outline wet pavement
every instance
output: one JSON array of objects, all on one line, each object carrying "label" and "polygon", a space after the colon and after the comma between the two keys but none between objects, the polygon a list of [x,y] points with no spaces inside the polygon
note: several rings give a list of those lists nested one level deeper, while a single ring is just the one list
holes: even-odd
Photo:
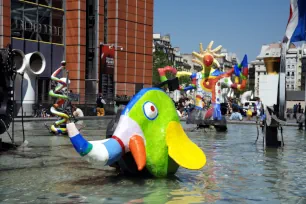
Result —
[{"label": "wet pavement", "polygon": [[[113,168],[107,167],[92,163],[81,157],[74,150],[67,136],[51,136],[44,126],[44,122],[36,121],[24,123],[27,145],[18,149],[0,153],[0,203],[7,203],[127,203],[245,203],[306,203],[306,137],[304,131],[298,131],[296,127],[284,127],[284,138],[285,144],[284,148],[263,148],[261,135],[256,145],[256,126],[229,124],[227,133],[217,133],[211,130],[192,132],[187,132],[190,138],[203,149],[207,157],[207,165],[199,171],[192,171],[180,168],[174,177],[163,179],[142,178],[126,177],[117,173]],[[84,120],[85,128],[81,131],[88,140],[96,140],[105,138],[105,131],[108,120]],[[15,135],[17,142],[22,140],[21,123],[17,123]],[[0,136],[5,141],[9,141],[8,135],[4,134]],[[184,127],[188,129],[187,125],[182,122]]]}]

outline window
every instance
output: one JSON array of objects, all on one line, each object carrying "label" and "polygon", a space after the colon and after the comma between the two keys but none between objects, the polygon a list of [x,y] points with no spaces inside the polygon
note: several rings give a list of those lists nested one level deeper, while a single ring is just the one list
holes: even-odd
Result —
[{"label": "window", "polygon": [[294,85],[291,85],[291,88],[294,89]]},{"label": "window", "polygon": [[286,87],[289,88],[289,85],[287,83]]},{"label": "window", "polygon": [[53,43],[57,43],[62,44],[63,42],[63,18],[64,14],[63,11],[53,10],[52,13],[52,41]]},{"label": "window", "polygon": [[50,80],[47,78],[39,78],[38,81],[38,87],[37,85],[38,91],[38,95],[37,93],[38,98],[38,102],[47,102],[49,98],[48,91],[49,93],[50,85],[51,87]]},{"label": "window", "polygon": [[264,75],[266,75],[266,72],[264,72]]},{"label": "window", "polygon": [[63,7],[63,0],[52,0],[52,7],[58,8],[62,9]]},{"label": "window", "polygon": [[291,76],[294,76],[294,72],[293,71]]},{"label": "window", "polygon": [[[53,6],[62,7],[63,1],[61,0],[45,0],[25,1],[11,0],[11,33],[12,37],[24,38],[27,39],[48,42],[52,42],[60,44],[64,43],[63,42],[63,22],[64,12],[60,10],[56,9],[52,9],[52,7],[48,7],[53,1]],[[39,5],[33,4],[31,3],[39,3]],[[45,6],[38,6],[43,5]]]},{"label": "window", "polygon": [[11,8],[11,36],[14,37],[23,38],[24,23],[23,18],[23,3],[16,1],[12,1]]},{"label": "window", "polygon": [[287,76],[290,76],[290,72],[287,72]]},{"label": "window", "polygon": [[37,16],[37,6],[30,4],[25,3],[24,6],[24,18],[23,16],[24,24],[24,38],[26,39],[37,40],[37,26],[36,22]]},{"label": "window", "polygon": [[38,0],[38,3],[43,5],[50,6],[51,6],[51,0]]},{"label": "window", "polygon": [[51,10],[48,8],[42,7],[38,7],[38,40],[47,42],[51,42],[51,33],[52,29],[50,26],[51,22],[49,21],[51,20],[50,17]]}]

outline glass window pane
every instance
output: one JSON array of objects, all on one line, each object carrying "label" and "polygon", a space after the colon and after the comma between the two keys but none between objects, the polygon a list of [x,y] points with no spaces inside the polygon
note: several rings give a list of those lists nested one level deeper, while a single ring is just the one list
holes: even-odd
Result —
[{"label": "glass window pane", "polygon": [[12,1],[11,8],[11,33],[12,37],[16,37],[23,38],[23,30],[24,26],[23,15],[23,3],[21,2],[16,1]]},{"label": "glass window pane", "polygon": [[57,43],[62,44],[63,42],[63,17],[64,13],[62,11],[54,10],[52,12],[52,41],[53,43]]},{"label": "glass window pane", "polygon": [[42,41],[51,42],[52,29],[51,24],[51,18],[50,20],[51,14],[51,10],[48,8],[42,7],[38,7],[38,40]]},{"label": "glass window pane", "polygon": [[63,7],[63,0],[52,0],[52,7],[54,7],[62,9]]},{"label": "glass window pane", "polygon": [[36,25],[37,17],[37,7],[36,5],[28,4],[24,4],[24,38],[28,39],[37,40],[37,23]]},{"label": "glass window pane", "polygon": [[51,6],[51,0],[38,0],[38,3],[44,5]]},{"label": "glass window pane", "polygon": [[37,3],[37,0],[26,0],[29,2]]}]

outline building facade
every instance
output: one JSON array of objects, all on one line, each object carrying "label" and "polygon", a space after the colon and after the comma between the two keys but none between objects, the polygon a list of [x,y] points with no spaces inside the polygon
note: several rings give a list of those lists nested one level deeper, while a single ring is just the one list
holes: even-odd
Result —
[{"label": "building facade", "polygon": [[[288,49],[286,55],[286,91],[299,91],[305,89],[305,80],[304,73],[302,69],[303,65],[303,49],[304,45],[297,47],[295,45],[291,44]],[[281,53],[281,43],[271,43],[273,44],[263,45],[260,53],[257,57],[256,60],[251,62],[251,66],[255,67],[255,96],[259,96],[259,92],[260,80],[259,82],[260,75],[266,75],[266,69],[264,61],[264,57],[280,57]]]},{"label": "building facade", "polygon": [[301,90],[304,90],[305,92],[306,88],[305,80],[306,78],[306,43],[304,43],[301,47],[301,53],[300,57],[301,67],[302,74],[301,79]]},{"label": "building facade", "polygon": [[188,71],[193,72],[198,72],[202,70],[202,67],[198,64],[193,62],[192,59],[194,59],[194,56],[191,54],[189,54],[185,53],[187,54],[182,54],[182,58],[185,62],[186,63],[190,65],[190,70]]},{"label": "building facade", "polygon": [[254,92],[254,96],[257,97],[259,96],[259,86],[260,82],[259,81],[259,77],[261,74],[265,75],[266,73],[266,68],[263,59],[265,55],[265,51],[267,50],[269,46],[267,45],[263,45],[261,48],[260,54],[256,57],[256,60],[251,62],[250,64],[255,68],[255,75]]},{"label": "building facade", "polygon": [[247,90],[249,90],[253,92],[254,94],[255,92],[255,72],[256,74],[255,69],[255,65],[253,64],[249,64],[248,67],[249,71],[248,69],[248,86]]},{"label": "building facade", "polygon": [[301,90],[301,88],[298,84],[298,77],[300,80],[301,74],[301,72],[298,73],[297,71],[298,59],[298,49],[296,48],[289,48],[286,55],[286,90],[290,91],[297,90]]},{"label": "building facade", "polygon": [[237,57],[236,53],[232,53],[227,51],[227,49],[223,48],[222,48],[220,52],[220,54],[222,54],[225,56],[221,58],[216,58],[220,64],[221,70],[225,72],[230,70],[235,65],[239,63],[239,59]]},{"label": "building facade", "polygon": [[45,71],[41,74],[37,80],[37,95],[39,101],[48,100],[48,92],[51,88],[50,77],[51,73],[60,66],[61,60],[66,60],[70,81],[69,89],[76,93],[80,94],[80,103],[90,102],[94,102],[96,95],[101,88],[99,85],[101,67],[100,62],[101,53],[100,52],[100,44],[112,46],[115,50],[114,60],[115,64],[113,77],[111,86],[114,88],[114,95],[126,95],[130,96],[134,95],[137,91],[146,86],[150,86],[152,82],[152,45],[153,23],[153,0],[35,0],[29,0],[25,1],[13,0],[0,0],[0,47],[4,47],[6,44],[11,43],[13,48],[22,50],[26,54],[35,51],[41,52],[44,56],[46,60],[46,66]]}]

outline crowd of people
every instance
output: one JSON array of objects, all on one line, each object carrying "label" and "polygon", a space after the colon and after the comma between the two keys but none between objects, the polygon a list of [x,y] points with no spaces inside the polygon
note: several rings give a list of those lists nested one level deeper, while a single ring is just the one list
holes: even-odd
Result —
[{"label": "crowd of people", "polygon": [[[40,104],[36,106],[38,107],[32,108],[34,109],[34,113],[33,116],[36,117],[42,117],[44,118],[53,117],[53,114],[50,112],[50,108],[47,108],[45,107],[41,104]],[[97,116],[104,116],[105,114],[105,110],[104,105],[105,107],[106,103],[101,93],[99,93],[96,100],[96,106],[95,111]],[[77,105],[70,101],[69,102],[66,108],[71,108],[71,112],[69,111],[73,116],[78,117],[83,117],[84,115],[84,114],[80,107],[77,107]]]},{"label": "crowd of people", "polygon": [[[229,120],[237,120],[242,121],[245,117],[248,121],[252,120],[253,117],[255,117],[261,121],[265,118],[264,112],[263,105],[259,97],[254,103],[249,104],[248,103],[246,107],[243,106],[246,104],[240,104],[240,103],[237,99],[229,98],[228,97],[228,102],[225,108],[227,110],[223,111],[222,109],[224,109],[222,105],[221,107],[221,111],[223,115],[229,116]],[[174,102],[177,110],[178,115],[182,118],[187,118],[190,112],[193,110],[194,106],[194,101],[191,97],[183,96],[177,101],[179,102]],[[210,105],[210,101],[208,100],[203,99],[202,101],[203,103],[203,107],[209,107]]]},{"label": "crowd of people", "polygon": [[[259,119],[261,125],[265,119],[264,109],[260,98],[257,98],[255,102],[248,103],[244,104],[241,104],[240,101],[234,98],[228,98],[228,100],[224,112],[221,103],[221,110],[222,114],[228,116],[230,121],[231,120],[243,121],[245,117],[247,121],[251,121],[255,116],[257,121]],[[191,112],[195,107],[195,103],[194,99],[190,96],[183,95],[177,102],[174,101],[177,112],[180,118],[187,118]],[[293,113],[293,118],[297,119],[297,123],[302,123],[304,120],[304,109],[302,109],[301,103],[295,104],[292,109],[287,109],[287,113]],[[96,116],[105,116],[105,107],[106,103],[101,93],[99,93],[96,100]],[[71,108],[71,112],[74,117],[83,117],[84,115],[83,111],[75,105],[70,103]],[[47,108],[42,110],[38,117],[49,117],[52,115],[48,113]],[[211,101],[206,99],[202,99],[203,107],[210,107]]]},{"label": "crowd of people", "polygon": [[178,115],[182,118],[187,118],[189,113],[191,112],[194,107],[194,100],[188,97],[184,96],[182,97],[181,97],[177,103],[175,102],[174,101],[177,111]]},{"label": "crowd of people", "polygon": [[304,111],[301,106],[301,103],[297,103],[299,104],[294,104],[293,109],[293,117],[296,118],[297,118],[297,113],[303,113]]}]

